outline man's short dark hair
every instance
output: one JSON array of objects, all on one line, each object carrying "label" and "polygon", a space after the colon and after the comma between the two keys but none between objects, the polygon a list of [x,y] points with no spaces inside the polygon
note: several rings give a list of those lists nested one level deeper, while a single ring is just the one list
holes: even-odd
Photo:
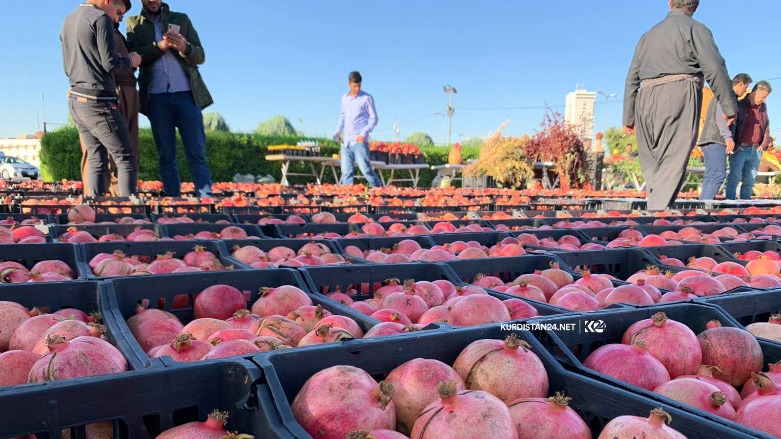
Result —
[{"label": "man's short dark hair", "polygon": [[348,77],[349,81],[349,83],[361,84],[362,82],[362,78],[361,74],[357,71],[354,71],[350,72]]},{"label": "man's short dark hair", "polygon": [[672,0],[671,2],[673,9],[681,9],[691,13],[694,13],[699,6],[700,0]]},{"label": "man's short dark hair", "polygon": [[732,80],[733,85],[744,84],[748,85],[752,83],[753,81],[750,75],[746,73],[740,73],[736,75],[735,75]]},{"label": "man's short dark hair", "polygon": [[757,82],[753,88],[752,92],[761,91],[766,91],[769,95],[772,91],[772,87],[768,81],[763,80],[758,82]]}]

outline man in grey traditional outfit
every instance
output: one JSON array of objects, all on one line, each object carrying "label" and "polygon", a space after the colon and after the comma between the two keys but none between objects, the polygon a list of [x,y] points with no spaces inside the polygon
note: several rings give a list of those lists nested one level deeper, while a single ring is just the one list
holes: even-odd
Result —
[{"label": "man in grey traditional outfit", "polygon": [[691,17],[699,5],[699,0],[669,0],[671,11],[666,18],[643,35],[638,43],[627,77],[625,90],[623,124],[628,133],[637,135],[638,149],[641,166],[648,190],[648,210],[663,210],[672,206],[683,182],[689,156],[697,140],[701,107],[703,79],[709,83],[730,124],[737,113],[737,102],[724,61],[715,43],[711,32],[706,26]]}]

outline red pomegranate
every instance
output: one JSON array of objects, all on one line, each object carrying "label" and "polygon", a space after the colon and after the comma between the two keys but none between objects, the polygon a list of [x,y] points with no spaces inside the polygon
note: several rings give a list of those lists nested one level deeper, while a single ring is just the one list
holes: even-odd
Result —
[{"label": "red pomegranate", "polygon": [[639,321],[630,326],[625,332],[622,340],[623,344],[633,344],[638,340],[643,340],[648,347],[648,352],[662,363],[669,373],[672,379],[682,375],[691,375],[695,374],[702,360],[702,352],[696,335],[688,326],[673,320],[669,320],[664,312],[658,312],[649,319]]},{"label": "red pomegranate", "polygon": [[644,341],[638,340],[632,346],[621,344],[610,344],[600,347],[589,355],[583,363],[584,366],[606,375],[648,390],[653,390],[660,385],[670,380],[670,376],[663,364],[648,352],[648,348]]},{"label": "red pomegranate", "polygon": [[611,420],[604,428],[598,438],[599,439],[633,438],[676,439],[688,439],[684,435],[673,429],[667,425],[671,422],[671,418],[669,414],[660,408],[651,411],[649,418],[643,418],[635,416],[620,416]]},{"label": "red pomegranate", "polygon": [[568,405],[571,399],[559,391],[554,397],[546,398],[523,398],[508,404],[509,409],[520,438],[535,437],[542,437],[552,439],[591,439],[592,435],[589,427],[581,417]]},{"label": "red pomegranate", "polygon": [[752,373],[760,372],[764,361],[762,350],[755,337],[745,330],[731,327],[722,327],[719,321],[711,321],[706,325],[707,329],[698,336],[703,354],[703,364],[715,366],[719,369],[714,369],[714,377],[722,380],[736,387],[741,386],[750,379]]}]

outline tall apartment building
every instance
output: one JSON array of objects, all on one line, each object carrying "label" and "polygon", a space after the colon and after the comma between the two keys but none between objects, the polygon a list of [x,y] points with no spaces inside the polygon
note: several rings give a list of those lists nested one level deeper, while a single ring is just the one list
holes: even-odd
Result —
[{"label": "tall apartment building", "polygon": [[572,126],[584,142],[593,138],[594,134],[595,103],[597,94],[596,92],[590,92],[583,89],[578,89],[573,92],[568,93],[566,97],[565,122]]}]

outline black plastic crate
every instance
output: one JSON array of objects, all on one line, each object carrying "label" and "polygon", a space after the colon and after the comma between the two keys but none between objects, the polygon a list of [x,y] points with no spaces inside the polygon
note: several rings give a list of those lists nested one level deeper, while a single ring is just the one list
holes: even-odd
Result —
[{"label": "black plastic crate", "polygon": [[781,289],[761,290],[752,290],[747,288],[743,288],[732,293],[695,299],[698,301],[719,307],[743,326],[759,322],[768,322],[771,315],[781,312]]},{"label": "black plastic crate", "polygon": [[[372,213],[364,215],[373,221],[382,224],[391,224],[395,222],[399,222],[418,221],[421,216],[415,213],[399,214],[383,214]],[[334,216],[338,222],[346,223],[354,214],[344,213],[336,213]],[[392,221],[388,222],[386,221],[380,222],[380,218],[391,216]]]},{"label": "black plastic crate", "polygon": [[688,226],[659,226],[645,225],[637,226],[636,229],[640,230],[644,235],[653,234],[659,234],[665,231],[671,231],[678,232],[683,229],[688,227],[690,228],[694,228],[704,233],[709,234],[727,227],[731,227],[736,230],[739,234],[744,232],[743,225],[731,223],[715,223],[713,224],[704,224]]},{"label": "black plastic crate", "polygon": [[310,238],[316,235],[327,233],[336,233],[343,237],[348,234],[359,229],[358,224],[350,224],[343,223],[339,224],[289,224],[275,225],[276,237],[287,238]]},{"label": "black plastic crate", "polygon": [[[442,221],[433,220],[421,221],[421,223],[430,229],[434,229],[432,228],[439,223],[449,223],[453,225],[457,229],[468,226],[474,224],[491,229],[490,231],[484,230],[475,233],[490,233],[493,228],[491,224],[487,221],[474,219],[476,220],[440,220]],[[469,232],[453,232],[456,233],[471,233]]]},{"label": "black plastic crate", "polygon": [[125,238],[138,229],[151,230],[159,237],[164,237],[160,226],[152,224],[115,224],[99,225],[56,225],[48,227],[54,241],[58,241],[61,236],[72,229],[80,231],[85,231],[97,239],[105,235],[116,234]]},{"label": "black plastic crate", "polygon": [[496,232],[476,232],[474,233],[457,233],[437,234],[429,235],[432,241],[437,245],[449,244],[458,241],[468,242],[473,241],[485,246],[490,247],[499,243],[506,238],[511,237],[510,233]]},{"label": "black plastic crate", "polygon": [[[194,240],[190,241],[168,241],[160,242],[156,241],[136,242],[121,241],[98,243],[79,244],[78,248],[81,255],[81,270],[89,280],[105,280],[94,275],[88,264],[95,256],[101,253],[113,254],[117,250],[128,256],[146,256],[154,259],[169,252],[173,253],[175,258],[181,259],[198,245],[217,255],[222,265],[227,268],[241,269],[243,267],[230,257],[223,243],[217,240],[206,241],[202,240]],[[167,276],[180,276],[181,274],[171,274]]]},{"label": "black plastic crate", "polygon": [[[219,234],[223,230],[228,227],[236,227],[245,231],[248,235],[248,239],[265,238],[265,234],[261,231],[259,226],[250,224],[225,224],[203,223],[194,223],[192,224],[167,224],[159,225],[166,236],[173,238],[176,236],[183,236],[194,235],[200,232],[211,232],[215,234]],[[213,239],[223,239],[218,236]]]},{"label": "black plastic crate", "polygon": [[[52,224],[53,221],[51,215],[47,214],[35,214],[5,213],[0,213],[0,221],[12,220],[16,223],[19,224],[26,220],[33,219],[37,220],[41,224]],[[5,227],[10,227],[6,225]]]},{"label": "black plastic crate", "polygon": [[652,265],[658,265],[656,258],[643,249],[612,249],[608,251],[559,252],[555,255],[564,263],[562,267],[576,273],[588,270],[594,274],[609,274],[621,280],[625,280],[637,272],[643,270]]},{"label": "black plastic crate", "polygon": [[[311,438],[294,418],[290,405],[306,381],[317,372],[338,365],[348,365],[363,369],[379,381],[401,364],[416,358],[436,359],[451,366],[462,350],[475,341],[483,339],[504,339],[513,332],[503,330],[498,324],[487,327],[474,328],[442,333],[418,333],[416,337],[394,338],[361,342],[360,346],[334,346],[318,351],[307,349],[292,351],[278,351],[268,356],[258,357],[253,360],[263,369],[263,380],[271,391],[280,419],[296,438]],[[687,412],[600,382],[568,372],[545,352],[539,341],[523,330],[515,334],[530,344],[533,352],[537,353],[546,369],[550,385],[549,394],[562,391],[573,400],[570,404],[587,423],[596,438],[607,423],[618,416],[627,415],[647,417],[654,408],[661,407],[672,416],[672,427],[692,439],[748,438],[752,436],[709,421]]]},{"label": "black plastic crate", "polygon": [[491,227],[495,229],[501,225],[508,227],[510,231],[514,231],[532,229],[539,229],[539,227],[546,225],[550,225],[551,220],[539,218],[514,218],[516,219],[487,220]]},{"label": "black plastic crate", "polygon": [[689,245],[682,245],[654,247],[643,247],[644,250],[650,253],[659,260],[664,256],[670,258],[675,258],[680,260],[686,265],[689,258],[708,257],[712,258],[718,262],[736,262],[745,265],[747,261],[742,261],[734,257],[732,253],[724,248],[720,245],[693,244]]},{"label": "black plastic crate", "polygon": [[[18,303],[30,309],[37,308],[43,313],[52,313],[67,308],[74,308],[89,314],[93,312],[100,313],[103,319],[103,324],[107,327],[107,331],[104,335],[107,341],[119,349],[128,361],[129,370],[137,370],[153,365],[161,366],[159,363],[149,364],[137,360],[134,356],[125,354],[129,347],[129,341],[116,328],[112,321],[114,317],[110,310],[110,306],[101,299],[99,290],[100,284],[96,282],[63,282],[57,284],[56,289],[45,283],[28,283],[0,286],[0,301],[9,301]],[[0,418],[2,416],[3,395],[15,393],[19,386],[0,387]],[[90,379],[77,379],[83,383]],[[39,383],[27,387],[40,387]]]},{"label": "black plastic crate", "polygon": [[623,199],[602,199],[601,210],[645,210],[647,207],[647,201],[644,199],[636,199],[627,198]]},{"label": "black plastic crate", "polygon": [[746,232],[761,236],[773,236],[775,240],[781,236],[781,235],[771,235],[766,233],[762,233],[757,230],[759,229],[771,225],[777,226],[777,223],[747,223],[745,224],[740,224],[740,227]]},{"label": "black plastic crate", "polygon": [[736,242],[721,242],[720,247],[731,253],[733,257],[738,253],[742,254],[752,250],[761,252],[770,251],[781,253],[781,242],[774,240],[750,240],[752,241]]},{"label": "black plastic crate", "polygon": [[[591,240],[605,242],[613,241],[619,237],[620,233],[631,228],[639,230],[639,226],[632,227],[622,226],[609,226],[605,227],[584,227],[579,229],[585,236]],[[565,230],[573,230],[571,229],[562,229]],[[647,234],[640,231],[645,235]]]},{"label": "black plastic crate", "polygon": [[[132,218],[138,220],[146,220],[151,222],[149,216],[143,213],[119,214],[114,214],[96,213],[96,218],[95,223],[108,222],[118,223],[119,220],[123,218]],[[57,215],[55,218],[56,220],[56,224],[65,225],[71,225],[66,212],[66,214]],[[0,218],[2,218],[1,214]]]},{"label": "black plastic crate", "polygon": [[551,264],[560,264],[562,269],[567,269],[562,262],[556,255],[547,254],[545,255],[532,255],[510,258],[492,258],[476,260],[461,260],[447,261],[443,263],[452,271],[454,277],[464,284],[471,284],[478,275],[487,275],[496,276],[506,283],[514,281],[518,277],[524,274],[531,274],[538,270],[544,270],[551,268]]},{"label": "black plastic crate", "polygon": [[[195,296],[208,287],[217,284],[227,284],[249,294],[248,310],[259,297],[259,288],[289,285],[295,286],[306,292],[310,292],[298,271],[287,269],[276,269],[278,270],[193,273],[184,274],[176,278],[176,282],[168,282],[165,276],[142,276],[113,280],[103,283],[104,287],[101,293],[105,301],[111,305],[114,315],[114,330],[124,336],[129,342],[130,351],[122,353],[136,358],[144,365],[150,359],[135,339],[126,323],[127,319],[135,315],[138,305],[148,301],[150,308],[162,309],[176,315],[184,325],[195,319],[192,306]],[[349,317],[356,321],[363,331],[367,331],[378,322],[339,303],[310,294],[313,304],[321,306],[332,313]],[[173,309],[174,298],[181,295],[188,295],[188,308]],[[169,361],[165,364],[177,365],[181,363]]]},{"label": "black plastic crate", "polygon": [[683,226],[689,226],[691,222],[700,222],[710,224],[728,222],[720,220],[718,216],[698,214],[696,215],[691,215],[677,216],[679,215],[661,217],[645,216],[636,218],[632,218],[639,222],[650,226],[654,225],[654,221],[661,220],[666,220],[671,222],[682,221],[688,223]]},{"label": "black plastic crate", "polygon": [[220,213],[232,215],[259,215],[263,216],[272,215],[283,215],[283,211],[282,206],[246,206],[240,207],[236,206],[226,207],[223,206],[218,209]]},{"label": "black plastic crate", "polygon": [[[222,213],[194,213],[190,214],[174,215],[166,214],[162,215],[158,214],[152,214],[151,216],[152,222],[159,223],[161,218],[175,218],[185,216],[191,219],[196,223],[216,223],[219,221],[228,221],[225,224],[233,222],[233,218],[231,215]],[[170,224],[180,224],[178,223],[167,223]],[[190,224],[188,223],[180,223],[183,224]]]},{"label": "black plastic crate", "polygon": [[86,279],[91,272],[85,272],[81,266],[81,254],[77,246],[72,244],[54,243],[55,244],[48,243],[46,244],[22,244],[0,245],[0,261],[15,261],[30,269],[37,263],[46,260],[59,260],[65,262],[73,271],[77,279],[81,280]]},{"label": "black plastic crate", "polygon": [[[719,320],[723,326],[743,328],[735,320],[717,307],[697,302],[676,304],[666,304],[650,307],[631,309],[618,309],[595,316],[564,316],[547,318],[546,323],[573,324],[576,330],[562,331],[549,330],[538,334],[542,339],[544,347],[561,362],[582,375],[599,380],[605,383],[700,416],[715,423],[728,426],[744,433],[756,435],[751,437],[771,437],[717,416],[698,410],[693,407],[597,372],[584,366],[582,362],[596,349],[607,344],[621,343],[624,332],[635,322],[649,318],[657,312],[664,312],[668,318],[686,325],[697,335],[706,329],[706,324],[712,320]],[[765,365],[781,360],[781,346],[760,342],[765,356]],[[588,332],[586,324],[591,321],[596,321],[602,332]]]},{"label": "black plastic crate", "polygon": [[[274,248],[282,246],[287,247],[297,252],[306,244],[314,242],[324,245],[333,253],[343,255],[348,263],[366,263],[360,259],[353,258],[345,255],[342,248],[333,240],[324,240],[290,239],[281,238],[279,239],[262,239],[240,240],[223,240],[223,241],[230,255],[238,248],[249,246],[254,246],[266,252]],[[238,261],[238,263],[248,269],[252,268]]]},{"label": "black plastic crate", "polygon": [[[143,204],[120,204],[120,201],[129,201],[129,199],[108,199],[105,201],[97,201],[99,202],[90,201],[89,205],[95,210],[96,214],[100,214],[121,215],[130,214],[149,215],[149,207]],[[62,212],[67,214],[67,211]]]},{"label": "black plastic crate", "polygon": [[87,438],[84,426],[99,422],[109,421],[114,423],[113,438],[128,439],[153,439],[165,430],[193,421],[205,421],[209,413],[215,410],[227,411],[229,415],[227,430],[250,434],[258,438],[292,438],[273,412],[273,418],[266,415],[274,409],[270,393],[266,385],[257,385],[262,371],[249,361],[237,359],[232,361],[158,369],[114,376],[95,377],[80,383],[59,382],[47,383],[46,392],[35,392],[27,389],[12,395],[0,395],[0,422],[3,426],[1,437],[15,437],[33,433],[39,438],[60,438],[64,430],[73,438]]},{"label": "black plastic crate", "polygon": [[149,205],[150,213],[161,215],[166,214],[171,215],[194,214],[208,214],[215,213],[215,205],[209,202],[202,203],[196,198],[159,198],[153,200]]},{"label": "black plastic crate", "polygon": [[[529,234],[534,236],[541,240],[545,238],[551,238],[557,241],[564,236],[573,236],[578,239],[581,245],[589,243],[596,243],[604,245],[608,243],[592,240],[585,235],[578,229],[545,229],[541,230],[528,230],[524,231],[510,232],[512,236],[517,237],[523,234]],[[534,250],[541,250],[557,252],[564,251],[559,249],[542,246],[535,246],[531,245],[527,248]]]}]

